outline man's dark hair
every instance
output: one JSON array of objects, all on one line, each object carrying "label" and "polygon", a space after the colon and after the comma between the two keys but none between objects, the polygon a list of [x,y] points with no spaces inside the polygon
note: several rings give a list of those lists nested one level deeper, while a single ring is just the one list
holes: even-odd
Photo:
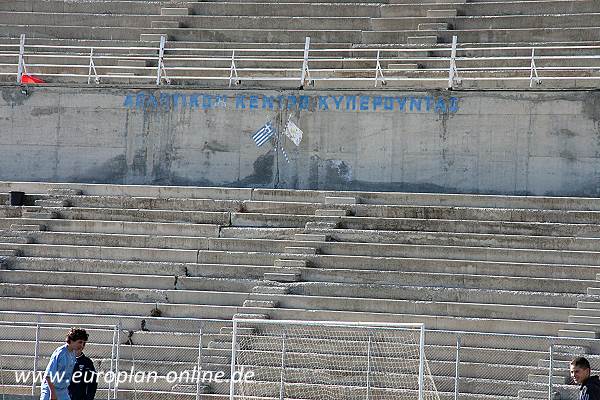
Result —
[{"label": "man's dark hair", "polygon": [[589,361],[584,357],[575,357],[570,363],[570,365],[581,368],[587,369],[591,369]]},{"label": "man's dark hair", "polygon": [[81,340],[88,341],[89,336],[85,330],[86,329],[76,328],[72,327],[69,331],[66,338],[67,342],[69,342]]}]

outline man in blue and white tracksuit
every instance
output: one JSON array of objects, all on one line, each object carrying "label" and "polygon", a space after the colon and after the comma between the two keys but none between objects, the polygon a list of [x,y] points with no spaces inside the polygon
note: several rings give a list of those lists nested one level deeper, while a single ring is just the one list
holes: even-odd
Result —
[{"label": "man in blue and white tracksuit", "polygon": [[41,388],[40,400],[71,400],[69,394],[68,390],[76,361],[76,353],[82,351],[88,339],[88,335],[84,329],[71,328],[67,335],[65,344],[57,348],[52,354],[49,362],[46,368]]},{"label": "man in blue and white tracksuit", "polygon": [[600,380],[598,376],[591,376],[591,368],[588,360],[583,357],[575,357],[570,364],[570,373],[574,382],[580,385],[579,400],[600,400]]}]

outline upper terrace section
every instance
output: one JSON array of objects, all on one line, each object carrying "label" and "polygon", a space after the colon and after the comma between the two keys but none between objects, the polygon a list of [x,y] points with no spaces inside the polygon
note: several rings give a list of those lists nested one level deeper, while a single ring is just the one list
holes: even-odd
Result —
[{"label": "upper terrace section", "polygon": [[[318,88],[371,87],[375,86],[428,88],[465,87],[522,88],[595,87],[599,78],[597,73],[600,25],[600,14],[595,0],[487,1],[384,0],[364,2],[345,0],[289,0],[283,3],[266,0],[181,2],[139,1],[106,1],[80,2],[20,0],[0,3],[0,35],[2,39],[1,72],[6,81],[16,81],[19,61],[19,36],[26,34],[23,61],[28,72],[40,76],[49,82],[96,82],[145,84],[165,83],[222,87],[240,83],[246,86],[295,87],[313,85]],[[161,36],[166,39],[163,59],[159,50]],[[453,54],[452,43],[454,35],[458,40]],[[304,48],[307,36],[311,46]]]}]

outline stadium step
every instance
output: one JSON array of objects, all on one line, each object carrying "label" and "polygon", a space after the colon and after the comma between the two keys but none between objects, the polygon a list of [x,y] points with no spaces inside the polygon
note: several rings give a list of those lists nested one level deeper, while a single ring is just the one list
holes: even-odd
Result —
[{"label": "stadium step", "polygon": [[273,308],[277,307],[278,303],[275,301],[263,300],[259,300],[249,299],[244,301],[243,306],[243,307],[247,307],[268,308]]},{"label": "stadium step", "polygon": [[13,236],[0,235],[0,243],[4,243],[25,244],[29,244],[34,242],[32,238],[27,237]]},{"label": "stadium step", "polygon": [[445,30],[449,29],[449,24],[447,23],[420,23],[422,24],[418,24],[418,30],[431,31],[441,30]]},{"label": "stadium step", "polygon": [[428,10],[427,11],[427,17],[432,18],[449,18],[456,17],[457,15],[457,10],[455,9],[430,9]]},{"label": "stadium step", "polygon": [[71,203],[67,200],[61,200],[49,199],[47,200],[35,200],[35,202],[34,202],[36,206],[45,207],[69,207]]},{"label": "stadium step", "polygon": [[421,36],[408,36],[406,39],[407,44],[412,45],[428,45],[437,44],[439,40],[438,36],[430,35],[425,35]]},{"label": "stadium step", "polygon": [[190,11],[189,8],[179,7],[164,7],[162,8],[161,9],[161,15],[164,16],[185,16],[189,15]]},{"label": "stadium step", "polygon": [[21,255],[21,254],[20,250],[12,249],[0,249],[0,257],[17,257]]},{"label": "stadium step", "polygon": [[[547,385],[549,380],[549,376],[547,375],[541,375],[529,374],[528,377],[528,382],[539,384],[545,384]],[[569,382],[569,378],[568,378],[564,376],[554,376],[553,375],[552,380],[553,385],[567,384]]]},{"label": "stadium step", "polygon": [[318,251],[318,249],[313,247],[305,247],[289,246],[284,248],[286,253],[297,254],[316,255]]},{"label": "stadium step", "polygon": [[358,199],[355,197],[344,197],[330,196],[326,196],[325,199],[325,204],[332,205],[353,205],[358,204]]},{"label": "stadium step", "polygon": [[[247,327],[237,327],[237,332],[240,334],[244,335],[248,335],[254,333],[255,333],[256,329],[255,328]],[[233,333],[233,327],[227,326],[228,327],[224,327],[220,328],[220,333],[223,334],[228,335],[232,335]]]},{"label": "stadium step", "polygon": [[308,241],[317,242],[325,242],[329,239],[327,235],[317,234],[295,234],[293,238],[297,241],[305,241],[310,242]]},{"label": "stadium step", "polygon": [[151,21],[151,28],[156,29],[173,29],[180,28],[182,24],[178,21],[162,20],[160,21]]},{"label": "stadium step", "polygon": [[165,39],[165,40],[169,40],[169,35],[165,33],[146,33],[144,34],[140,34],[139,37],[139,41],[142,42],[160,42],[162,37],[166,38]]},{"label": "stadium step", "polygon": [[83,191],[79,189],[67,188],[49,188],[48,190],[47,188],[47,193],[54,196],[79,196],[83,194]]},{"label": "stadium step", "polygon": [[46,229],[46,225],[40,224],[10,224],[10,229],[14,231],[45,231]]},{"label": "stadium step", "polygon": [[25,210],[21,213],[23,218],[44,219],[51,219],[58,218],[58,214],[54,212],[50,211],[30,210]]},{"label": "stadium step", "polygon": [[[587,294],[589,295],[600,296],[600,287],[589,287],[587,290]],[[599,301],[599,305],[600,307],[600,303]]]},{"label": "stadium step", "polygon": [[252,289],[252,293],[257,294],[263,294],[267,295],[274,294],[285,294],[289,293],[289,288],[286,286],[267,286],[263,285],[261,286],[257,286]]},{"label": "stadium step", "polygon": [[250,313],[238,313],[233,316],[233,318],[238,319],[269,319],[269,315],[264,314]]},{"label": "stadium step", "polygon": [[344,217],[350,215],[350,210],[338,209],[318,209],[315,211],[315,215],[321,217]]},{"label": "stadium step", "polygon": [[271,273],[265,273],[264,275],[264,279],[267,280],[279,282],[296,282],[300,281],[301,277],[301,273],[273,272]]},{"label": "stadium step", "polygon": [[318,230],[329,229],[334,229],[338,228],[339,224],[339,222],[332,222],[313,221],[309,222],[305,222],[305,230],[308,231]]},{"label": "stadium step", "polygon": [[303,259],[276,259],[274,263],[275,268],[276,267],[289,268],[303,268],[308,266],[308,261]]},{"label": "stadium step", "polygon": [[[548,399],[548,391],[543,391],[526,389],[522,389],[518,391],[518,395],[519,399]],[[549,400],[560,400],[560,393],[556,391],[552,393],[552,398]]]}]

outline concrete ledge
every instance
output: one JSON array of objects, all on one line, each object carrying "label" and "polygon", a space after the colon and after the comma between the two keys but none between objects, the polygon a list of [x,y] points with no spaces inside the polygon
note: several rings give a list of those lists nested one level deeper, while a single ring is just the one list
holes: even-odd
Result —
[{"label": "concrete ledge", "polygon": [[115,247],[85,246],[51,245],[21,244],[8,245],[0,243],[0,250],[12,250],[17,251],[19,255],[30,257],[44,257],[77,258],[132,261],[140,260],[145,261],[197,262],[198,250],[180,250],[145,248]]}]

